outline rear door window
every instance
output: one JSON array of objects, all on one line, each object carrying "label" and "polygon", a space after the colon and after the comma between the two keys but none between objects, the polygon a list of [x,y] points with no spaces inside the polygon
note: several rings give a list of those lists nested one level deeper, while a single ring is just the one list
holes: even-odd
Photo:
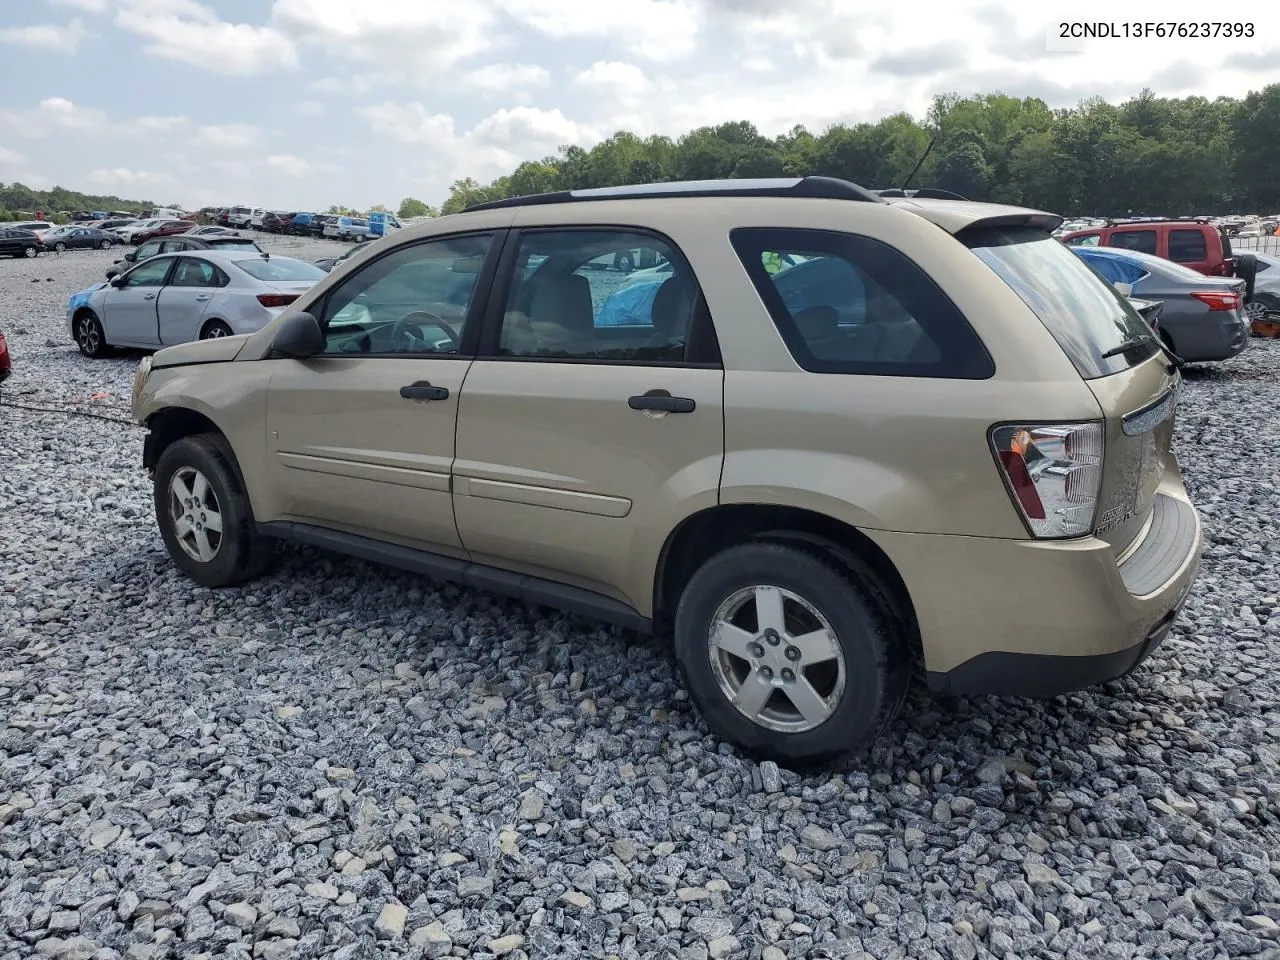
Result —
[{"label": "rear door window", "polygon": [[[899,251],[877,240],[843,232],[806,229],[744,228],[731,231],[730,240],[796,363],[808,372],[983,379],[994,374],[993,361],[962,313],[925,272]],[[1074,257],[1064,247],[1063,256]]]},{"label": "rear door window", "polygon": [[1153,254],[1157,254],[1157,234],[1155,230],[1135,230],[1131,231],[1116,231],[1112,233],[1109,245],[1116,248],[1138,251]]},{"label": "rear door window", "polygon": [[1203,231],[1193,229],[1177,228],[1169,231],[1169,250],[1168,259],[1181,263],[1202,262],[1208,259],[1207,245]]},{"label": "rear door window", "polygon": [[[1027,226],[966,230],[958,237],[1020,296],[1055,338],[1083,378],[1092,379],[1118,373],[1149,358],[1158,348],[1150,339],[1150,329],[1123,296],[1082,262],[1079,257],[1042,231]],[[1128,341],[1145,340],[1148,345],[1108,357],[1102,355]]]}]

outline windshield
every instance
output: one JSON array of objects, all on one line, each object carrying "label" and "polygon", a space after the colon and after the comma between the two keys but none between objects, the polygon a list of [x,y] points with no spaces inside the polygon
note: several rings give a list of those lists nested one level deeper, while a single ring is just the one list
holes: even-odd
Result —
[{"label": "windshield", "polygon": [[970,230],[963,238],[967,246],[1021,297],[1055,338],[1083,378],[1092,379],[1117,373],[1146,359],[1159,349],[1154,344],[1106,358],[1102,355],[1130,340],[1151,337],[1151,330],[1125,298],[1065,246],[1042,231],[1027,226]]},{"label": "windshield", "polygon": [[236,266],[256,279],[269,282],[290,281],[288,282],[313,281],[326,277],[325,271],[311,263],[287,258],[258,258],[234,261]]}]

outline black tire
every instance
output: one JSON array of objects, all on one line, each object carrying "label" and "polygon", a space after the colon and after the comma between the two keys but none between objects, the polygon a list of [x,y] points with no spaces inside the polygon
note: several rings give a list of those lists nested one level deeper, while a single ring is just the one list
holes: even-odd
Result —
[{"label": "black tire", "polygon": [[[269,565],[272,555],[271,542],[257,533],[250,505],[234,464],[234,458],[225,440],[218,434],[200,434],[182,438],[167,446],[159,457],[154,474],[153,500],[161,536],[173,561],[191,579],[203,586],[213,588],[231,586],[259,575]],[[211,558],[203,561],[192,555],[180,542],[174,510],[187,508],[183,504],[173,507],[171,485],[177,473],[196,470],[205,480],[213,501],[208,498],[192,510],[213,505],[221,518],[222,531],[217,538],[216,549]],[[208,511],[193,515],[208,517]]]},{"label": "black tire", "polygon": [[34,258],[38,256],[39,252],[38,247],[31,245],[33,246],[27,246],[23,248],[23,255],[27,258]]},{"label": "black tire", "polygon": [[[709,560],[690,578],[677,607],[674,629],[676,656],[693,701],[714,733],[755,757],[799,767],[829,761],[870,746],[898,713],[909,687],[912,663],[909,645],[886,598],[888,594],[869,569],[854,561],[847,569],[813,547],[756,541],[726,549]],[[755,585],[777,586],[801,598],[827,619],[844,660],[844,686],[838,697],[832,688],[830,714],[817,726],[797,732],[777,730],[751,720],[738,709],[723,688],[712,658],[709,637],[721,605],[735,594]]]},{"label": "black tire", "polygon": [[66,251],[67,247],[64,242],[58,241],[53,246],[54,251],[60,254]]},{"label": "black tire", "polygon": [[108,250],[111,246],[111,241],[105,239],[100,241],[98,245],[99,249],[104,250]]},{"label": "black tire", "polygon": [[1254,254],[1245,252],[1235,256],[1235,277],[1245,280],[1246,285],[1245,292],[1245,301],[1253,299],[1257,270],[1257,259]]},{"label": "black tire", "polygon": [[105,338],[105,333],[98,318],[92,311],[84,310],[74,317],[74,331],[77,345],[84,356],[95,359],[103,357],[108,353],[110,348]]},{"label": "black tire", "polygon": [[223,337],[232,336],[233,332],[229,325],[220,320],[212,320],[205,324],[200,333],[200,339],[204,340]]}]

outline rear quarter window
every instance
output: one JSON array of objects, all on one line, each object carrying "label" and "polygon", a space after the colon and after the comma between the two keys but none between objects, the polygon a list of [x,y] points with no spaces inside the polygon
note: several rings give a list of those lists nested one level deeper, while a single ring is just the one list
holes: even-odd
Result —
[{"label": "rear quarter window", "polygon": [[1157,254],[1157,234],[1155,230],[1139,230],[1127,231],[1120,230],[1113,232],[1108,245],[1119,249],[1132,250],[1153,254]]},{"label": "rear quarter window", "polygon": [[1169,249],[1169,259],[1176,262],[1201,262],[1208,259],[1207,243],[1203,232],[1195,229],[1172,229],[1169,233],[1168,245]]},{"label": "rear quarter window", "polygon": [[739,228],[729,234],[733,246],[796,363],[809,372],[970,379],[984,379],[994,374],[994,362],[960,310],[921,268],[901,252],[875,239],[841,232],[807,229]]}]

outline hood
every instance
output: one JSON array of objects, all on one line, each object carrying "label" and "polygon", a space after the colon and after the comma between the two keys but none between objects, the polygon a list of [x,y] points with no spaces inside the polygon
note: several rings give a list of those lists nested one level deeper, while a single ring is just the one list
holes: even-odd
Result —
[{"label": "hood", "polygon": [[105,288],[109,285],[106,281],[101,281],[89,287],[76,292],[70,295],[67,306],[68,311],[72,311],[83,305],[87,304],[93,294]]},{"label": "hood", "polygon": [[234,360],[250,336],[246,334],[190,342],[161,349],[152,356],[152,369],[193,364],[228,362]]}]

